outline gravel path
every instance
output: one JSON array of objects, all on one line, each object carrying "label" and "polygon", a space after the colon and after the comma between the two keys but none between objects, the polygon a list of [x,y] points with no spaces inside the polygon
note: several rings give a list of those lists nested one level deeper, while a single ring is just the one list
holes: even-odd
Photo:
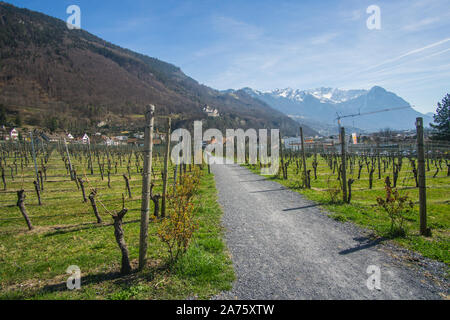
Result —
[{"label": "gravel path", "polygon": [[[215,174],[220,203],[224,210],[223,224],[226,229],[226,241],[234,263],[237,279],[232,290],[219,295],[216,299],[260,299],[264,300],[291,299],[440,299],[449,293],[448,282],[441,277],[446,267],[442,264],[424,258],[407,250],[399,248],[391,243],[371,240],[370,233],[349,223],[341,223],[329,218],[324,211],[298,193],[286,189],[279,184],[252,173],[248,170],[237,165],[213,165],[212,169]],[[371,264],[381,268],[381,290],[369,290],[366,284],[370,275],[365,272]]]}]

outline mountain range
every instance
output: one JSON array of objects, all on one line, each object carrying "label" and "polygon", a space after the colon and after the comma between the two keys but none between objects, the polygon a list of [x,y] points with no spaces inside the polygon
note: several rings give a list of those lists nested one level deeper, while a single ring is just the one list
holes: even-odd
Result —
[{"label": "mountain range", "polygon": [[[158,115],[173,115],[174,128],[181,127],[191,128],[194,120],[205,120],[204,128],[213,127],[222,130],[226,128],[279,128],[284,135],[295,135],[298,131],[298,123],[281,112],[274,109],[260,99],[256,99],[244,90],[229,92],[222,92],[200,84],[183,73],[181,69],[169,63],[131,51],[105,41],[83,30],[69,30],[64,21],[37,12],[19,8],[0,1],[0,101],[10,118],[19,114],[25,124],[35,126],[45,126],[50,120],[61,129],[69,129],[73,131],[95,130],[98,123],[107,123],[110,128],[129,129],[134,126],[143,126],[143,114],[145,106],[150,103],[156,105]],[[204,111],[206,105],[218,110],[220,117],[210,117]],[[306,127],[307,135],[316,135],[316,131]]]},{"label": "mountain range", "polygon": [[[299,121],[310,125],[317,129],[323,134],[328,134],[332,131],[336,131],[338,116],[355,115],[359,116],[345,118],[341,119],[343,126],[358,128],[364,131],[372,132],[387,128],[401,130],[414,129],[416,117],[423,117],[426,125],[432,122],[432,114],[425,115],[415,110],[407,101],[379,86],[376,86],[369,90],[345,90],[330,88],[321,88],[310,90],[280,89],[264,92],[248,88],[241,89],[253,97],[263,101],[275,109]],[[399,109],[386,112],[377,112],[388,109]]]}]

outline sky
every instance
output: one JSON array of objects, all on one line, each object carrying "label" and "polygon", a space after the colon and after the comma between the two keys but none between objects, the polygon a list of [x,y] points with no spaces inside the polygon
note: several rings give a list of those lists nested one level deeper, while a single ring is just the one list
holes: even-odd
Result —
[{"label": "sky", "polygon": [[[377,84],[397,94],[423,113],[434,112],[437,104],[450,90],[450,13],[448,0],[390,0],[386,1],[366,0],[315,1],[301,0],[292,1],[278,0],[137,0],[133,1],[51,0],[5,0],[15,5],[44,13],[66,21],[70,15],[66,13],[68,5],[78,5],[81,10],[81,28],[115,44],[179,66],[186,74],[201,83],[220,90],[248,87],[263,91],[280,88],[309,89],[321,87],[348,89],[369,89]],[[367,21],[374,14],[366,9],[375,4],[380,10],[380,29],[368,28]]]}]

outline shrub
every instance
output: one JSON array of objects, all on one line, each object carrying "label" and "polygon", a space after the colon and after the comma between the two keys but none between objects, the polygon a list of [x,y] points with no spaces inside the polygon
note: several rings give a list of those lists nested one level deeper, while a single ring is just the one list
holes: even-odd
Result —
[{"label": "shrub", "polygon": [[200,170],[195,167],[191,174],[183,176],[182,183],[175,188],[175,192],[167,197],[168,211],[168,217],[162,221],[157,233],[159,238],[167,245],[171,262],[176,261],[180,255],[184,254],[189,246],[193,234],[198,227],[194,219],[194,206],[192,200],[198,189],[200,177]]},{"label": "shrub", "polygon": [[329,176],[327,180],[327,184],[328,188],[326,190],[328,193],[330,197],[330,203],[335,204],[340,202],[341,189],[341,185],[339,180],[339,184],[331,181],[331,176]]},{"label": "shrub", "polygon": [[378,197],[377,200],[378,205],[384,209],[388,215],[391,221],[391,227],[390,231],[392,236],[405,236],[407,232],[404,227],[404,222],[407,216],[412,210],[414,206],[413,202],[409,198],[408,194],[401,196],[396,188],[392,188],[389,177],[387,177],[385,181],[385,185],[386,195],[385,199]]}]

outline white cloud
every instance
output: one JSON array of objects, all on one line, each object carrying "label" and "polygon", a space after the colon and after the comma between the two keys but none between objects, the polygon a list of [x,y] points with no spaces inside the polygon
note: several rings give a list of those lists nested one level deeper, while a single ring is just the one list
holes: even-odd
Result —
[{"label": "white cloud", "polygon": [[315,37],[311,39],[311,44],[315,45],[319,45],[326,44],[338,37],[339,34],[335,32],[331,33],[323,34],[322,35]]},{"label": "white cloud", "polygon": [[428,27],[433,24],[440,21],[440,19],[439,17],[436,17],[432,18],[428,18],[421,20],[417,22],[412,23],[403,27],[402,29],[406,31],[416,31],[424,29],[424,27]]}]

